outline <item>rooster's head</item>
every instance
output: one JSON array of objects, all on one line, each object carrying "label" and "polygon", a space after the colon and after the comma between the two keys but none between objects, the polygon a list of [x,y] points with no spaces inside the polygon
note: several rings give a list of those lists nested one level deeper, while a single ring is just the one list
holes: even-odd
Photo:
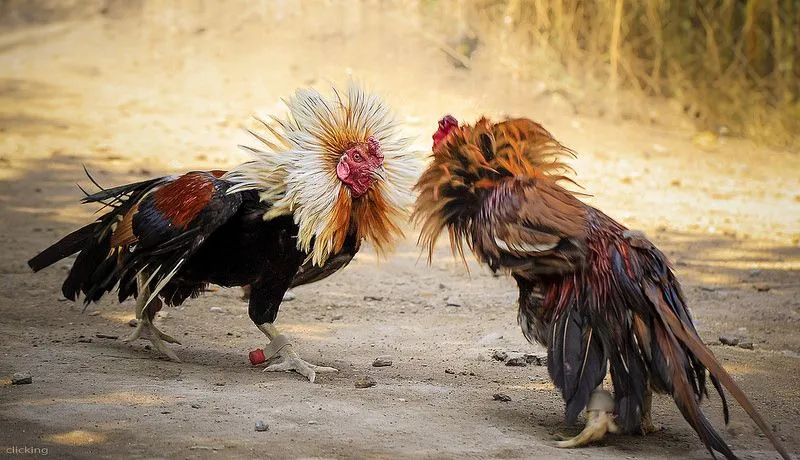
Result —
[{"label": "rooster's head", "polygon": [[459,123],[452,115],[446,115],[438,123],[437,129],[433,136],[432,158],[415,187],[418,192],[413,220],[422,225],[419,241],[423,246],[427,246],[430,258],[438,235],[447,228],[449,232],[453,249],[463,256],[462,241],[469,242],[473,224],[487,201],[500,189],[510,182],[527,178],[556,182],[567,178],[562,174],[570,169],[559,160],[563,155],[572,156],[572,151],[559,143],[539,124],[524,118],[510,119],[494,123],[484,117],[472,125]]},{"label": "rooster's head", "polygon": [[386,174],[383,166],[384,158],[380,144],[374,136],[369,136],[366,141],[356,143],[342,154],[336,167],[337,178],[348,187],[353,198],[358,198],[364,195],[372,186],[376,180],[385,180]]},{"label": "rooster's head", "polygon": [[291,215],[299,228],[297,238],[299,249],[310,254],[314,264],[323,265],[330,255],[340,250],[347,236],[355,233],[358,238],[369,240],[380,253],[391,249],[401,234],[400,226],[407,216],[407,209],[413,200],[411,190],[421,165],[420,156],[409,151],[410,140],[400,135],[399,128],[387,106],[379,97],[352,83],[344,91],[333,88],[332,95],[324,95],[314,89],[299,89],[285,102],[289,110],[288,117],[261,121],[272,136],[253,135],[267,148],[245,148],[254,155],[254,159],[232,170],[225,177],[237,183],[230,193],[251,189],[260,191],[261,200],[271,205],[263,218],[267,220],[284,215]]}]

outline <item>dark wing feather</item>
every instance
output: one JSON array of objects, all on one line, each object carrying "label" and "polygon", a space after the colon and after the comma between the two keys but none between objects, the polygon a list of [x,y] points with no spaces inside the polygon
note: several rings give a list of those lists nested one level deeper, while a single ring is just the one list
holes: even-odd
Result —
[{"label": "dark wing feather", "polygon": [[[121,282],[120,301],[131,294],[135,277],[142,270],[153,274],[151,284],[153,297],[173,277],[210,235],[237,213],[242,203],[242,194],[228,194],[227,190],[232,185],[209,172],[193,172],[184,175],[159,188],[145,197],[131,210],[130,225],[130,249],[124,253],[119,264]],[[118,231],[129,231],[125,227]]]},{"label": "dark wing feather", "polygon": [[86,303],[97,300],[119,283],[120,300],[136,294],[136,275],[143,270],[156,273],[152,280],[153,286],[161,284],[195,252],[205,239],[237,212],[242,202],[241,194],[226,194],[231,184],[219,178],[215,172],[193,172],[180,176],[162,177],[102,190],[83,198],[83,203],[101,203],[110,209],[94,223],[68,235],[32,259],[29,263],[34,270],[39,270],[74,253],[79,253],[61,289],[65,297],[74,300],[80,291],[84,293]]}]

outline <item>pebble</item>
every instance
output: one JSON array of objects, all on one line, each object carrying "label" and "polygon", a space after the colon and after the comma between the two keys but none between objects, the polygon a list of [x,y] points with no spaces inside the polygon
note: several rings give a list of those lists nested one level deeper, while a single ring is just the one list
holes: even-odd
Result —
[{"label": "pebble", "polygon": [[267,424],[260,420],[255,423],[255,431],[258,432],[263,432],[268,431],[269,427]]},{"label": "pebble", "polygon": [[749,271],[749,275],[752,276],[759,276],[762,272],[762,270],[758,269],[752,269]]},{"label": "pebble", "polygon": [[135,319],[131,319],[127,324],[131,327],[136,327],[138,323],[139,322]]},{"label": "pebble", "polygon": [[32,377],[31,373],[27,372],[22,372],[18,373],[15,373],[12,375],[11,382],[13,385],[32,384]]},{"label": "pebble", "polygon": [[500,350],[495,350],[492,355],[492,359],[499,361],[504,361],[508,358],[508,354],[504,351]]},{"label": "pebble", "polygon": [[89,313],[88,312],[88,316],[97,316],[101,314],[101,312],[99,311],[93,311]]},{"label": "pebble", "polygon": [[378,357],[373,361],[372,366],[375,367],[385,367],[392,366],[393,362],[391,358],[389,357]]},{"label": "pebble", "polygon": [[753,285],[753,287],[756,291],[761,292],[766,292],[770,291],[771,287],[769,285],[763,284],[757,284]]},{"label": "pebble", "polygon": [[296,295],[290,290],[288,290],[284,293],[283,297],[283,301],[288,302],[296,299]]},{"label": "pebble", "polygon": [[517,356],[519,357],[510,358],[505,362],[506,366],[525,367],[528,363],[524,356]]},{"label": "pebble", "polygon": [[455,371],[452,369],[447,368],[446,370],[445,368],[445,373],[448,374],[455,374]]},{"label": "pebble", "polygon": [[331,321],[337,321],[343,319],[344,315],[342,314],[336,314],[331,317]]},{"label": "pebble", "polygon": [[740,340],[739,338],[734,336],[728,335],[724,335],[719,337],[719,340],[721,344],[729,346],[735,346],[739,344]]},{"label": "pebble", "polygon": [[743,341],[738,344],[738,347],[744,349],[753,350],[755,347],[753,343],[748,341]]},{"label": "pebble", "polygon": [[358,378],[354,381],[355,388],[369,388],[374,386],[378,383],[371,377],[366,375]]},{"label": "pebble", "polygon": [[524,353],[523,357],[528,364],[539,366],[547,366],[547,355],[525,354]]},{"label": "pebble", "polygon": [[92,343],[92,338],[85,337],[81,337],[77,339],[78,344],[79,343]]},{"label": "pebble", "polygon": [[457,298],[453,297],[448,297],[445,302],[446,302],[446,306],[459,307],[463,306],[462,305],[462,304]]},{"label": "pebble", "polygon": [[493,396],[493,400],[498,401],[504,402],[508,402],[513,401],[511,397],[505,394],[501,393],[495,393]]},{"label": "pebble", "polygon": [[217,306],[209,308],[209,312],[214,313],[224,313],[224,309],[220,308],[222,307],[215,307]]},{"label": "pebble", "polygon": [[364,296],[363,300],[366,301],[383,301],[384,299],[384,297],[374,296]]}]

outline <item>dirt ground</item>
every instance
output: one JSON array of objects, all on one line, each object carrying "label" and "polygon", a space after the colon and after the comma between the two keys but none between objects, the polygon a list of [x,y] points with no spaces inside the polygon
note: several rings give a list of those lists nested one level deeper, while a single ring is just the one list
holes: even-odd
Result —
[{"label": "dirt ground", "polygon": [[[469,121],[480,115],[524,115],[539,120],[580,155],[572,164],[591,202],[628,225],[645,231],[668,253],[684,286],[701,334],[793,452],[800,455],[800,333],[800,157],[725,138],[702,150],[692,140],[693,131],[675,123],[616,123],[576,116],[544,83],[514,81],[488,51],[479,48],[471,69],[454,68],[417,18],[379,2],[306,4],[283,1],[251,5],[245,1],[220,9],[194,2],[114,3],[100,14],[0,29],[0,360],[0,457],[27,447],[61,458],[582,458],[709,458],[707,451],[667,397],[654,399],[655,422],[662,430],[648,436],[611,436],[594,447],[568,451],[552,448],[553,434],[579,431],[562,425],[563,405],[542,366],[510,367],[491,358],[494,350],[542,353],[542,348],[526,343],[516,323],[516,292],[512,283],[470,262],[470,275],[442,247],[430,267],[419,258],[414,229],[389,261],[377,261],[372,250],[364,250],[347,269],[323,282],[296,289],[296,299],[282,306],[278,324],[308,361],[340,368],[337,374],[321,374],[314,385],[291,373],[263,373],[247,361],[247,351],[264,345],[263,335],[250,323],[238,289],[222,289],[164,313],[156,322],[162,330],[183,340],[174,349],[184,363],[166,362],[142,341],[129,345],[96,334],[128,335],[133,303],[117,304],[110,298],[85,310],[61,298],[59,287],[69,265],[66,261],[39,274],[31,275],[25,261],[56,239],[93,218],[94,209],[77,204],[81,195],[75,184],[89,185],[81,168],[85,163],[102,185],[114,185],[170,172],[228,167],[246,158],[234,145],[248,141],[241,128],[252,114],[281,113],[280,99],[298,86],[342,82],[351,74],[385,96],[422,149],[427,148],[438,117],[447,112]],[[729,426],[720,430],[741,458],[778,458],[771,446],[737,405]],[[753,350],[719,345],[719,335],[740,335],[755,344]],[[722,428],[718,398],[706,403],[711,419]],[[12,373],[31,372],[31,385],[10,385]],[[377,380],[373,388],[356,389],[353,381],[366,374]],[[389,355],[392,367],[371,367],[374,358]],[[253,430],[259,420],[270,426],[266,433]],[[508,394],[510,402],[492,400],[495,393]]]}]

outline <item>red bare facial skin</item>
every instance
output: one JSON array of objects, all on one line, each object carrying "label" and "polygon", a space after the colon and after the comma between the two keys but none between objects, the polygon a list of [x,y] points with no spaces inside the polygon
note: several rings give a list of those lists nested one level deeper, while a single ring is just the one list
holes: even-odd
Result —
[{"label": "red bare facial skin", "polygon": [[433,145],[432,149],[435,151],[440,144],[445,141],[448,136],[453,129],[458,127],[460,122],[452,116],[448,114],[443,117],[438,123],[438,129],[432,137],[433,139]]},{"label": "red bare facial skin", "polygon": [[348,149],[341,157],[336,169],[337,177],[349,188],[353,198],[358,198],[364,195],[378,178],[382,178],[384,175],[383,165],[384,157],[379,144],[375,138],[371,136],[365,142],[356,144]]}]

